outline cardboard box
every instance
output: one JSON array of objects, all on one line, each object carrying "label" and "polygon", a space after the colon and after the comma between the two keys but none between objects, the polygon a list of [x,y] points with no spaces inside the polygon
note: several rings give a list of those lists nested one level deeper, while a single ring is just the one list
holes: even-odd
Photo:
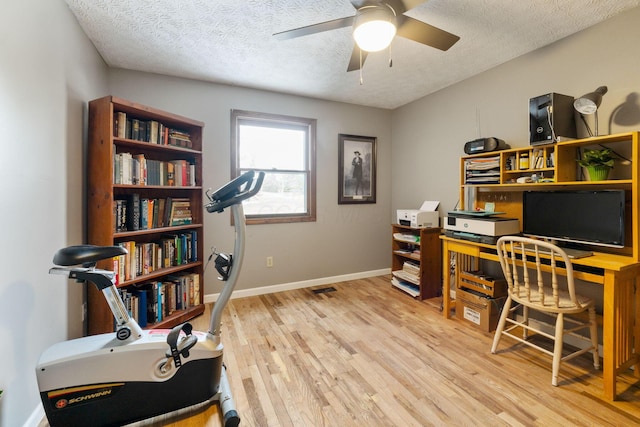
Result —
[{"label": "cardboard box", "polygon": [[458,288],[456,294],[456,317],[486,332],[491,332],[496,329],[501,310],[505,303],[506,297],[490,298],[479,292],[462,288]]},{"label": "cardboard box", "polygon": [[471,271],[473,272],[460,271],[457,287],[470,289],[476,291],[493,298],[502,297],[507,295],[507,282],[503,279],[495,279],[486,275],[481,271]]}]

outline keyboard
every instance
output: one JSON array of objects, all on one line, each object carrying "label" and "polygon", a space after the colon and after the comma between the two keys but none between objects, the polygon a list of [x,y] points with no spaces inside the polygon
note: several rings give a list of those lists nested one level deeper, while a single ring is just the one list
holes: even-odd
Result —
[{"label": "keyboard", "polygon": [[[561,248],[567,255],[571,259],[577,259],[592,256],[593,252],[586,250],[582,250],[571,248]],[[545,248],[539,248],[538,251],[541,254],[551,255],[551,252]],[[529,253],[535,253],[535,248],[525,248],[525,251]]]}]

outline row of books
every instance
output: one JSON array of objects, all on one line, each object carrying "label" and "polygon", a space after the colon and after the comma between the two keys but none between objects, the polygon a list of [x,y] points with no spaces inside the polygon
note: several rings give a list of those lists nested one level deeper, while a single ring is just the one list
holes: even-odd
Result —
[{"label": "row of books", "polygon": [[193,224],[190,199],[186,198],[171,198],[173,197],[150,199],[152,198],[140,198],[139,193],[134,193],[128,195],[123,198],[114,199],[114,223],[116,232],[133,231]]},{"label": "row of books", "polygon": [[147,159],[144,154],[134,154],[126,152],[116,153],[114,149],[113,169],[114,173],[113,180],[114,184],[135,185],[178,186],[196,186],[196,179],[195,162],[181,159],[169,161],[164,161]]},{"label": "row of books", "polygon": [[168,276],[162,281],[153,281],[130,287],[118,289],[129,314],[142,327],[161,321],[176,311],[188,309],[200,304],[200,276],[195,273],[186,273]]},{"label": "row of books", "polygon": [[554,166],[554,153],[552,152],[549,153],[549,157],[545,157],[544,150],[540,149],[532,150],[532,155],[530,163],[530,169],[540,169]]},{"label": "row of books", "polygon": [[177,146],[187,148],[193,148],[191,138],[189,133],[182,130],[171,128],[155,120],[144,120],[130,117],[124,112],[116,112],[114,123],[114,136],[118,138],[123,138],[155,144]]},{"label": "row of books", "polygon": [[147,242],[125,241],[116,244],[128,250],[127,254],[114,257],[113,262],[113,270],[115,274],[116,285],[153,272],[160,269],[192,263],[198,261],[197,248],[198,233],[194,229],[180,233],[163,235],[157,242]]}]

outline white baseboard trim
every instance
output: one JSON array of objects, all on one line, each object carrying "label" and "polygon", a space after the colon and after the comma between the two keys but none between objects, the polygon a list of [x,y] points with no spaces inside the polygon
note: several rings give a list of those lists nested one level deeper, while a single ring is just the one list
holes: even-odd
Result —
[{"label": "white baseboard trim", "polygon": [[27,421],[23,425],[23,427],[38,427],[42,421],[46,419],[44,409],[41,402],[31,414]]},{"label": "white baseboard trim", "polygon": [[[284,291],[304,288],[341,282],[391,274],[391,268],[382,269],[336,276],[287,283],[234,291],[231,297],[233,299],[267,294]],[[204,303],[212,303],[216,301],[219,296],[219,292],[215,294],[206,294],[204,297]]]}]

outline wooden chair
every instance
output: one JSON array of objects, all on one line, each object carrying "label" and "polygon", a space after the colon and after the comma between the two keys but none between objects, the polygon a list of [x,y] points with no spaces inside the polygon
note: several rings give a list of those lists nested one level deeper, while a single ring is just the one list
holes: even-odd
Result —
[{"label": "wooden chair", "polygon": [[[594,366],[597,370],[600,365],[599,360],[596,315],[593,300],[576,294],[574,287],[573,268],[567,254],[560,248],[550,243],[518,236],[503,236],[497,242],[499,260],[508,285],[508,296],[501,314],[494,338],[491,352],[495,354],[502,335],[507,335],[552,356],[552,385],[557,387],[560,363],[587,352],[592,351]],[[555,316],[555,336],[530,325],[529,318],[529,309],[536,310],[550,316]],[[587,347],[563,356],[563,338],[567,333],[587,341]],[[530,330],[554,341],[553,352],[528,340]],[[588,320],[572,318],[564,315],[573,315],[588,311]],[[590,329],[590,339],[574,333],[583,329]],[[522,306],[522,319],[516,317],[514,312]],[[522,329],[522,337],[516,335],[514,329]],[[564,273],[556,272],[562,268]]]}]

